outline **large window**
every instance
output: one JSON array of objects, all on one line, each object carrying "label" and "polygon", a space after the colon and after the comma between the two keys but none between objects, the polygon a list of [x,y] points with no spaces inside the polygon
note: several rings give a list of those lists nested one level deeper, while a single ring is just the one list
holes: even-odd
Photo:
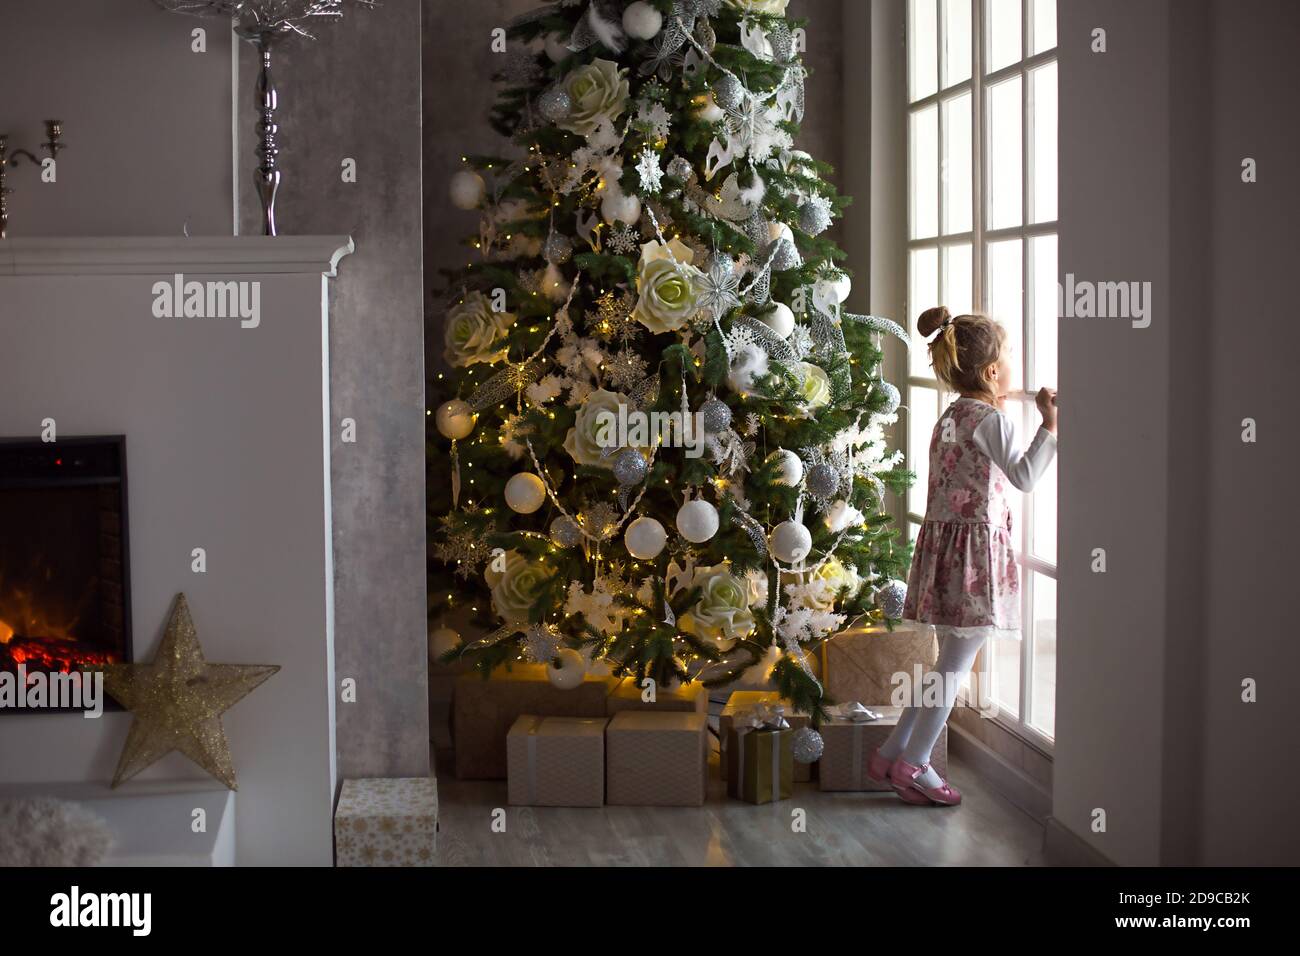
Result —
[{"label": "large window", "polygon": [[[942,393],[930,369],[925,344],[914,328],[917,315],[926,308],[943,303],[955,314],[981,310],[1007,327],[1022,390],[1008,406],[1023,446],[1039,424],[1031,393],[1041,386],[1057,384],[1057,117],[1056,0],[907,0],[908,4],[909,281],[907,309],[913,335],[907,391],[907,454],[918,479],[908,497],[909,526],[914,537],[925,512],[929,439],[938,416],[953,396]],[[1000,723],[1050,750],[1054,729],[1056,653],[1056,463],[1028,497],[1017,493],[1012,501],[1022,584],[1024,641],[997,641],[984,655]]]}]

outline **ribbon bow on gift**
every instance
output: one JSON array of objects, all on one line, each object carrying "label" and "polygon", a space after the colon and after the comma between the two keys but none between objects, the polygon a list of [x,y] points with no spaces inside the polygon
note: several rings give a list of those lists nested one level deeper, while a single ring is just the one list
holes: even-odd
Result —
[{"label": "ribbon bow on gift", "polygon": [[873,721],[880,719],[882,715],[867,708],[858,701],[851,701],[827,707],[827,713],[834,718],[847,720],[856,723]]},{"label": "ribbon bow on gift", "polygon": [[789,729],[790,725],[784,716],[785,710],[783,705],[759,700],[748,710],[737,713],[734,718],[734,727],[739,735],[752,730],[780,730]]}]

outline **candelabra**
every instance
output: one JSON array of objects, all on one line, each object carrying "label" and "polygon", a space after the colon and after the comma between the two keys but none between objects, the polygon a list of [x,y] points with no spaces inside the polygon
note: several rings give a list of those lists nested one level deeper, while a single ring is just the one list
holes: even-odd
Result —
[{"label": "candelabra", "polygon": [[[28,149],[8,149],[8,134],[0,134],[0,239],[7,238],[8,220],[9,216],[7,197],[14,191],[6,184],[8,167],[17,167],[22,159],[27,159],[32,165],[40,167],[44,162]],[[40,145],[50,160],[55,160],[59,151],[67,146],[62,141],[62,123],[57,120],[46,121],[47,141]]]}]

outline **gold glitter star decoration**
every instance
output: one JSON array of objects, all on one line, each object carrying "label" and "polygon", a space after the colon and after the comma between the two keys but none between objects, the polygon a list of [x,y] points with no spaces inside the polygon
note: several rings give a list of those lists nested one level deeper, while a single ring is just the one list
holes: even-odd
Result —
[{"label": "gold glitter star decoration", "polygon": [[178,750],[232,790],[237,790],[235,771],[220,716],[280,669],[278,665],[209,664],[204,658],[184,593],[177,596],[159,649],[150,663],[108,665],[104,677],[104,689],[134,716],[112,783],[115,788],[171,752]]}]

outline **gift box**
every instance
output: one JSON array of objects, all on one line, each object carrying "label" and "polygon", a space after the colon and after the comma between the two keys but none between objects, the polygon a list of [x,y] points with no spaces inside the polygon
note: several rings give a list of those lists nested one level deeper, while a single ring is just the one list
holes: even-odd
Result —
[{"label": "gift box", "polygon": [[606,801],[611,805],[654,806],[701,806],[705,801],[707,781],[707,716],[700,712],[625,710],[614,715],[606,729]]},{"label": "gift box", "polygon": [[605,767],[605,718],[545,717],[524,714],[516,720],[507,737],[508,783],[508,801],[510,805],[543,806],[596,807],[604,805]]},{"label": "gift box", "polygon": [[507,734],[521,715],[600,718],[606,715],[606,699],[616,684],[615,678],[587,675],[582,684],[567,690],[555,688],[546,677],[546,665],[514,663],[509,669],[499,668],[488,680],[476,673],[463,675],[457,679],[453,707],[453,731],[457,777],[463,779],[507,779]]},{"label": "gift box", "polygon": [[890,631],[883,627],[863,627],[841,632],[823,643],[823,681],[826,694],[831,700],[858,701],[872,708],[893,703],[894,674],[906,674],[909,686],[918,679],[918,671],[928,674],[937,660],[937,643],[931,625],[903,624]]},{"label": "gift box", "polygon": [[[728,735],[734,725],[734,714],[752,709],[757,703],[779,704],[785,708],[784,715],[793,730],[809,726],[811,721],[808,715],[795,712],[792,704],[782,698],[777,691],[735,691],[730,694],[719,719],[719,736],[722,752],[721,770],[723,779],[729,779],[728,756],[729,750]],[[812,764],[795,762],[793,771],[795,783],[811,781]]]},{"label": "gift box", "polygon": [[[888,782],[877,783],[868,779],[866,771],[870,753],[885,742],[897,724],[902,708],[876,705],[869,708],[882,716],[877,721],[858,721],[835,717],[823,723],[820,728],[824,746],[819,763],[819,784],[822,791],[884,791],[892,789]],[[930,762],[935,771],[946,778],[947,774],[947,726],[945,725],[932,751]]]},{"label": "gift box", "polygon": [[787,799],[792,795],[794,763],[793,756],[794,729],[755,729],[733,726],[727,734],[727,795],[756,804],[762,804]]},{"label": "gift box", "polygon": [[643,699],[647,691],[641,687],[635,677],[624,678],[612,691],[606,701],[607,715],[611,717],[620,712],[630,710],[696,712],[707,714],[709,697],[707,690],[701,682],[681,683],[670,689],[655,687],[655,700],[651,702]]},{"label": "gift box", "polygon": [[344,780],[334,818],[335,854],[337,866],[412,866],[427,867],[435,865],[438,810],[436,781],[430,777],[415,778],[366,778]]}]

